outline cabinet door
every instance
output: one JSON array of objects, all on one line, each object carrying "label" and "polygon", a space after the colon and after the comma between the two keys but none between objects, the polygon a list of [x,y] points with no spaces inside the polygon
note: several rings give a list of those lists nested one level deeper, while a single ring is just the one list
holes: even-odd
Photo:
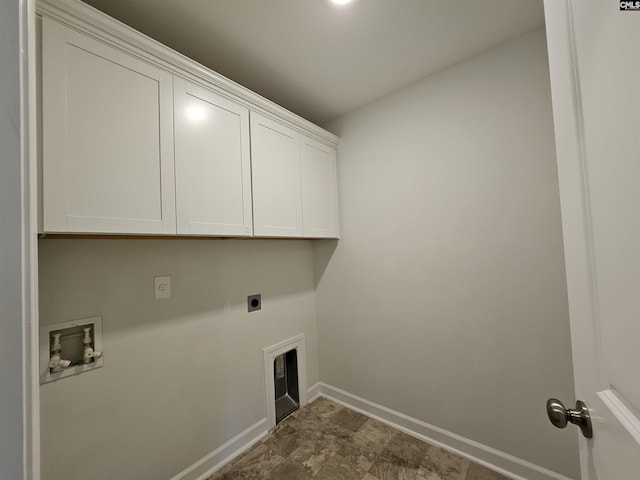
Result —
[{"label": "cabinet door", "polygon": [[302,237],[302,215],[300,173],[300,149],[298,133],[283,125],[251,111],[252,182],[253,190],[254,232],[255,236],[273,236]]},{"label": "cabinet door", "polygon": [[176,188],[177,230],[181,234],[251,236],[252,232],[250,143],[249,134],[249,110],[213,92],[176,77],[174,81],[175,107]]},{"label": "cabinet door", "polygon": [[175,232],[175,204],[173,146],[173,112],[172,75],[118,50],[48,19],[43,18],[43,223],[44,231],[51,232],[158,234]]},{"label": "cabinet door", "polygon": [[338,212],[336,166],[336,154],[335,149],[301,135],[301,171],[303,230],[305,237],[338,238]]}]

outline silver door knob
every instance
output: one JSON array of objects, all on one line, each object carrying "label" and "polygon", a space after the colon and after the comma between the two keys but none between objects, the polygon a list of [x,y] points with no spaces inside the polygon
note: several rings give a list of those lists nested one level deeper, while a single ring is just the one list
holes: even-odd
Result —
[{"label": "silver door knob", "polygon": [[592,425],[588,408],[582,401],[577,400],[575,409],[571,410],[567,410],[561,401],[551,397],[547,402],[546,407],[548,417],[552,424],[558,428],[564,428],[570,423],[577,425],[581,430],[584,437],[589,438],[593,437]]}]

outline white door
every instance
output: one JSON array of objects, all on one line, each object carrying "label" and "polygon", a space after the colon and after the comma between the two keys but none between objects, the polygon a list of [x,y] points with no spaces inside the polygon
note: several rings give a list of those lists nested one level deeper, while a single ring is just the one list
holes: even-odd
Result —
[{"label": "white door", "polygon": [[46,232],[109,233],[129,233],[150,234],[175,233],[175,220],[172,77],[169,73],[44,17],[42,26],[43,136],[43,227]]},{"label": "white door", "polygon": [[250,151],[249,126],[249,109],[210,91],[175,76],[174,81],[176,192],[177,230],[179,234],[251,236],[252,230]]},{"label": "white door", "polygon": [[279,237],[301,237],[303,233],[302,228],[302,213],[299,134],[291,128],[251,111],[251,140],[254,231],[254,236]]},{"label": "white door", "polygon": [[589,407],[593,425],[593,439],[580,438],[582,480],[637,480],[640,476],[640,254],[640,32],[640,12],[620,11],[618,0],[544,0],[549,53],[570,312],[576,395]]},{"label": "white door", "polygon": [[303,232],[305,237],[338,238],[338,214],[336,164],[336,153],[335,149],[302,135],[301,136],[301,179],[302,201]]}]

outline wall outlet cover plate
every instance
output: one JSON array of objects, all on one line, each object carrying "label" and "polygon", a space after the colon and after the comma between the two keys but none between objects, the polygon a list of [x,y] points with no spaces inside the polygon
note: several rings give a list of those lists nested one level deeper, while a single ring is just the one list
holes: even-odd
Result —
[{"label": "wall outlet cover plate", "polygon": [[155,298],[156,300],[160,299],[171,298],[171,276],[159,276],[154,278],[154,284]]}]

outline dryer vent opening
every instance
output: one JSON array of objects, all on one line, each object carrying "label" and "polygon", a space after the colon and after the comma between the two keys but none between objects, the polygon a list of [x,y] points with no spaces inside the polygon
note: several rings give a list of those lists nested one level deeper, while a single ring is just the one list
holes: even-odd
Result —
[{"label": "dryer vent opening", "polygon": [[299,408],[300,400],[298,380],[298,373],[297,350],[293,349],[276,357],[275,356],[273,368],[275,397],[276,425],[294,411]]}]

